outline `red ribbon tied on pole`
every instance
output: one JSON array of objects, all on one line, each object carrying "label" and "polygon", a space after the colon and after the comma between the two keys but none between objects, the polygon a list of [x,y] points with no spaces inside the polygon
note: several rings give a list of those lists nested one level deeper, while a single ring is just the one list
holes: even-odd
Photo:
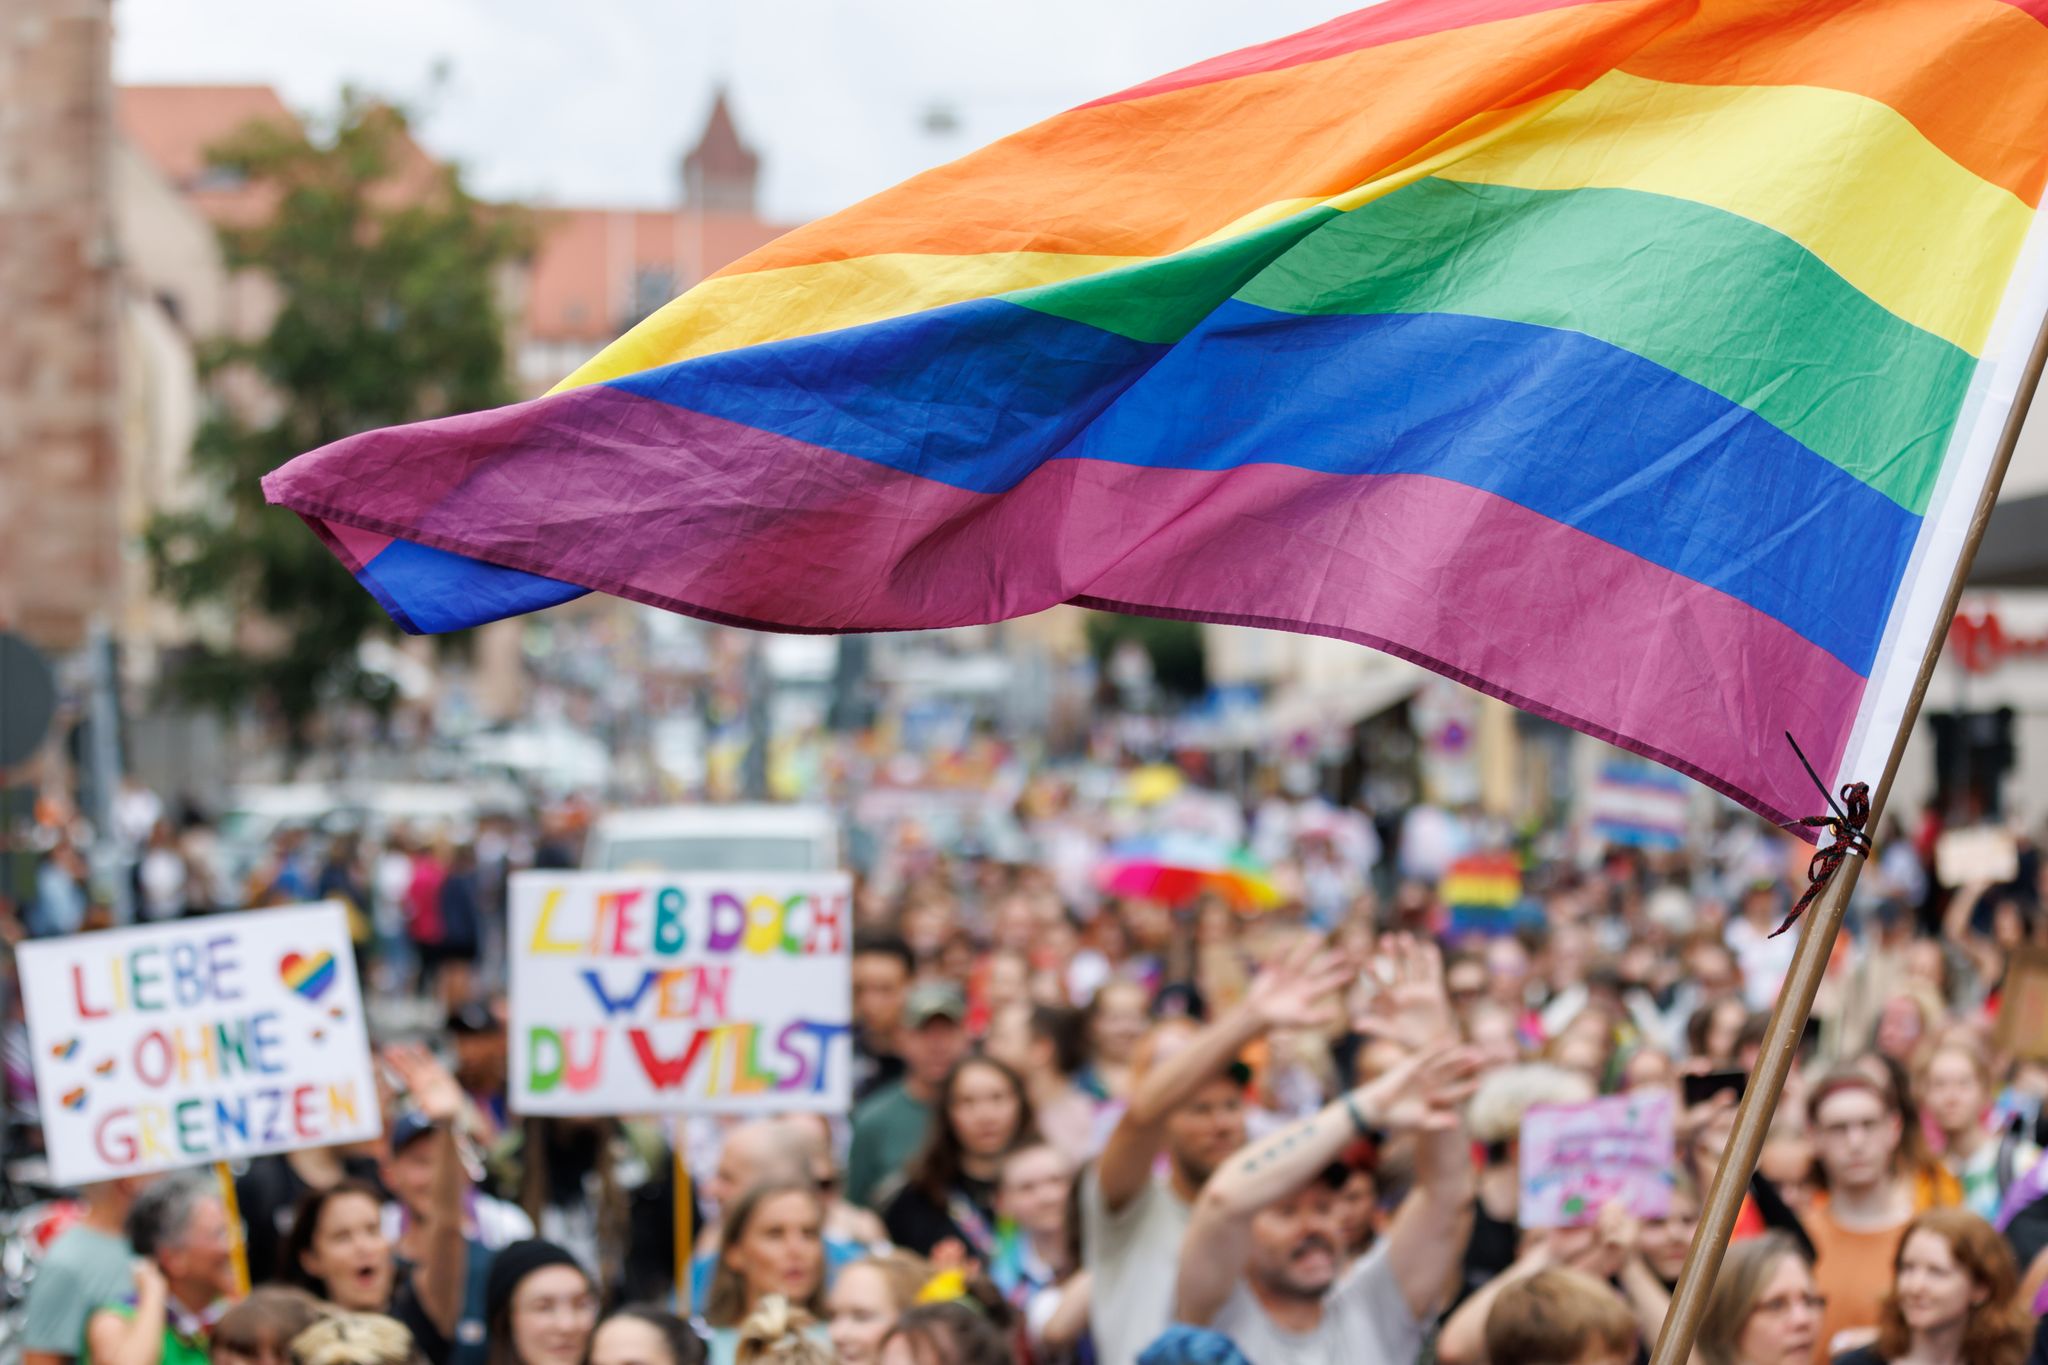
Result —
[{"label": "red ribbon tied on pole", "polygon": [[1797,822],[1800,827],[1825,830],[1831,841],[1816,849],[1808,864],[1808,887],[1779,927],[1769,936],[1774,938],[1790,929],[1830,881],[1849,855],[1867,856],[1874,846],[1866,828],[1870,814],[1869,787],[1863,782],[1846,783],[1841,789],[1841,804],[1836,803],[1788,730],[1785,737],[1829,807],[1830,815],[1804,817]]}]

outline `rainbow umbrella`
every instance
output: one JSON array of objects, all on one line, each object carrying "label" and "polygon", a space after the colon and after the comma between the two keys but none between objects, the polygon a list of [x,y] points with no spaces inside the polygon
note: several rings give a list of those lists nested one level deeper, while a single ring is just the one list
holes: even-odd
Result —
[{"label": "rainbow umbrella", "polygon": [[1112,847],[1096,872],[1097,887],[1107,894],[1154,900],[1173,905],[1184,904],[1207,892],[1220,895],[1237,909],[1247,911],[1270,909],[1283,900],[1265,867],[1244,850],[1217,841],[1185,834],[1163,834],[1132,839]]}]

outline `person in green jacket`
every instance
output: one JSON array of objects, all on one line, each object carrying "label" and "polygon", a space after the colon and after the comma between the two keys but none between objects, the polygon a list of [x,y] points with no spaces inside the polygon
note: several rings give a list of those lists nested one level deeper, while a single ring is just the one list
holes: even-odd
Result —
[{"label": "person in green jacket", "polygon": [[969,1050],[964,1028],[965,1002],[957,988],[945,983],[926,983],[913,988],[907,1000],[899,1045],[907,1066],[904,1077],[878,1090],[854,1110],[847,1173],[846,1199],[879,1210],[900,1185],[904,1167],[925,1144],[932,1122],[932,1105],[949,1071]]},{"label": "person in green jacket", "polygon": [[160,1181],[135,1198],[125,1228],[136,1255],[133,1298],[98,1310],[87,1320],[83,1356],[97,1365],[204,1365],[212,1328],[236,1290],[228,1216],[214,1183],[196,1175],[175,1175]]}]

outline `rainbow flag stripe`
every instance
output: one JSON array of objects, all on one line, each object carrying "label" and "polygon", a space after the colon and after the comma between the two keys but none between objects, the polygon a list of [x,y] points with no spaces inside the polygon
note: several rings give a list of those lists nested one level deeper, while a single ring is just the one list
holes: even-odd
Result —
[{"label": "rainbow flag stripe", "polygon": [[301,513],[405,629],[443,632],[600,590],[722,622],[804,632],[921,629],[1009,618],[1062,603],[1330,634],[1387,650],[1674,766],[1783,822],[1819,800],[1780,736],[1791,730],[1825,774],[1871,775],[1895,728],[2047,295],[2037,221],[2048,158],[2048,0],[1391,0],[1297,35],[1200,64],[1057,116],[774,242],[672,301],[536,401],[338,441],[269,476],[268,497]]}]

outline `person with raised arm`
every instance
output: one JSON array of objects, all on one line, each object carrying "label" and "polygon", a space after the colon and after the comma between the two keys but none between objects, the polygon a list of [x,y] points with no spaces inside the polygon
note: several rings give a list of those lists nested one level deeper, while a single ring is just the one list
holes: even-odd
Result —
[{"label": "person with raised arm", "polygon": [[[1133,1365],[1142,1349],[1168,1325],[1172,1312],[1175,1266],[1196,1198],[1210,1174],[1244,1142],[1247,1069],[1236,1059],[1246,1046],[1272,1029],[1307,1026],[1317,1021],[1324,1000],[1348,982],[1354,966],[1346,956],[1307,940],[1284,953],[1254,978],[1243,1002],[1198,1030],[1181,1021],[1157,1026],[1140,1048],[1141,1069],[1125,1111],[1084,1180],[1082,1198],[1084,1263],[1092,1278],[1091,1333],[1101,1365]],[[1154,1174],[1162,1152],[1168,1160],[1165,1175]]]},{"label": "person with raised arm", "polygon": [[[1444,1041],[1412,1054],[1377,1078],[1237,1154],[1217,1170],[1200,1195],[1183,1244],[1177,1284],[1177,1319],[1221,1331],[1260,1365],[1325,1361],[1359,1365],[1404,1365],[1419,1358],[1429,1320],[1443,1305],[1462,1256],[1474,1196],[1472,1164],[1458,1107],[1470,1093],[1478,1059],[1474,1050]],[[1415,1182],[1380,1243],[1346,1269],[1341,1255],[1337,1192],[1343,1182],[1339,1153],[1360,1137],[1413,1134]]]}]

